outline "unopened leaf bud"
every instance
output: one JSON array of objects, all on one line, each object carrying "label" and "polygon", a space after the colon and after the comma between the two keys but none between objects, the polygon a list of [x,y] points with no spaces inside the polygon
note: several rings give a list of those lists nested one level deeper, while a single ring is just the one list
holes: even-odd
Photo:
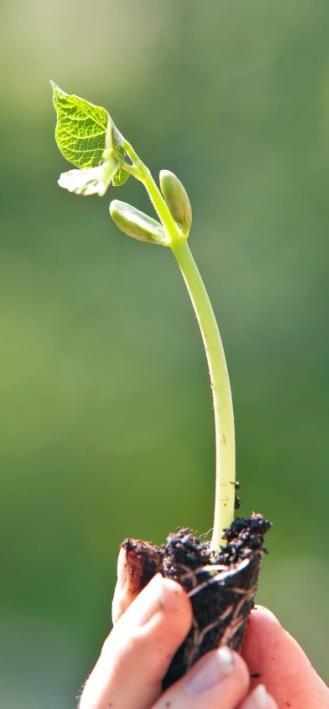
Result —
[{"label": "unopened leaf bud", "polygon": [[113,200],[110,205],[110,214],[117,227],[124,233],[140,241],[167,246],[168,242],[165,232],[160,223],[143,212],[135,208],[129,204],[118,200]]},{"label": "unopened leaf bud", "polygon": [[188,237],[192,222],[192,210],[190,201],[184,186],[174,173],[163,169],[160,173],[160,185],[163,196],[173,218],[182,230],[185,236]]}]

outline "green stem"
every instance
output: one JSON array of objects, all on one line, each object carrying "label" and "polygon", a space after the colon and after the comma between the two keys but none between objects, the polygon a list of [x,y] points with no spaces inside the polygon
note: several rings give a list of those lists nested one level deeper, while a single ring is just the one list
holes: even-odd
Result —
[{"label": "green stem", "polygon": [[[140,159],[130,144],[125,139],[124,144],[124,149],[133,162],[133,167],[135,175],[144,185],[155,210],[167,233],[170,241],[178,239],[182,234],[180,229],[172,217],[169,209],[156,183],[155,182],[149,169]],[[124,165],[125,169],[129,171],[129,166]]]},{"label": "green stem", "polygon": [[213,532],[211,546],[217,550],[223,541],[223,530],[231,525],[234,517],[235,485],[235,438],[233,410],[230,383],[223,346],[215,316],[203,281],[187,242],[181,241],[172,244],[172,250],[183,276],[195,311],[202,337],[208,364],[212,393],[215,424],[216,456],[216,475],[215,506]]},{"label": "green stem", "polygon": [[165,201],[149,170],[140,160],[127,142],[125,148],[139,172],[141,181],[144,185],[155,209],[168,235],[169,245],[181,271],[190,296],[200,329],[208,363],[213,402],[215,425],[216,457],[216,480],[214,522],[211,544],[213,549],[218,549],[221,543],[225,543],[223,536],[223,530],[231,525],[234,517],[235,485],[235,431],[231,390],[224,350],[217,323],[206,289],[185,237],[173,218]]}]

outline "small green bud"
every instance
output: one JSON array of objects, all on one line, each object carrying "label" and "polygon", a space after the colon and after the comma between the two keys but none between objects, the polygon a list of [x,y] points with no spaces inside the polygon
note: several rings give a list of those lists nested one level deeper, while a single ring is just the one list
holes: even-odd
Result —
[{"label": "small green bud", "polygon": [[[125,159],[125,155],[124,150],[120,142],[120,141],[124,140],[121,135],[113,124],[113,139],[116,146],[116,153],[120,158]],[[113,186],[119,186],[123,185],[127,181],[129,177],[129,173],[124,170],[123,168],[119,168],[113,178],[112,181]]]},{"label": "small green bud", "polygon": [[127,181],[129,177],[129,173],[128,173],[123,169],[119,168],[115,174],[112,180],[112,182],[113,186],[118,187],[122,186]]},{"label": "small green bud", "polygon": [[192,222],[192,210],[190,201],[186,191],[181,181],[177,178],[175,174],[166,170],[162,170],[159,177],[161,190],[164,198],[174,220],[180,227],[186,237],[188,236]]},{"label": "small green bud", "polygon": [[135,208],[129,204],[118,200],[112,200],[109,208],[111,216],[117,227],[124,233],[138,240],[165,246],[169,243],[164,230],[160,223],[143,212]]}]

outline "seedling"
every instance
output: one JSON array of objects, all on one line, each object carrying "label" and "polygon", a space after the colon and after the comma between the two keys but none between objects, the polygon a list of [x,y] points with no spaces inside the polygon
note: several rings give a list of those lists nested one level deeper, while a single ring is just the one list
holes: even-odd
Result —
[{"label": "seedling", "polygon": [[169,537],[165,547],[159,548],[139,541],[129,540],[125,543],[128,565],[134,566],[134,582],[136,591],[136,565],[140,564],[140,587],[157,571],[176,579],[182,584],[190,596],[194,613],[194,623],[189,635],[177,653],[164,681],[165,686],[174,681],[203,653],[223,641],[238,650],[241,646],[247,618],[253,603],[263,549],[263,536],[270,524],[260,515],[254,514],[251,518],[234,520],[235,494],[235,436],[231,389],[223,346],[215,316],[204,284],[188,244],[188,238],[192,222],[192,209],[187,193],[182,183],[172,172],[161,170],[157,185],[150,171],[131,145],[119,131],[106,110],[74,95],[69,95],[52,83],[54,105],[57,114],[56,139],[61,153],[76,168],[60,175],[59,186],[77,194],[103,196],[109,188],[122,186],[130,176],[141,182],[147,192],[155,212],[156,219],[126,203],[115,199],[110,203],[110,214],[118,229],[135,239],[164,247],[171,251],[182,273],[198,322],[207,359],[213,400],[216,450],[215,495],[214,523],[211,544],[202,543],[187,530],[183,530]]},{"label": "seedling", "polygon": [[58,182],[61,187],[80,195],[104,195],[110,186],[120,186],[131,176],[143,184],[156,213],[158,220],[124,202],[114,199],[110,205],[110,214],[117,227],[126,234],[136,239],[168,248],[172,253],[182,273],[199,325],[207,359],[212,393],[215,428],[216,456],[214,525],[211,546],[216,550],[223,541],[223,530],[231,526],[234,516],[235,490],[235,436],[231,389],[223,345],[213,309],[204,284],[188,244],[188,238],[192,221],[192,209],[187,193],[182,183],[173,173],[166,170],[160,171],[159,187],[147,167],[130,144],[120,133],[106,110],[74,95],[68,95],[52,82],[54,104],[57,114],[56,139],[58,147],[65,158],[77,168],[61,174]]}]

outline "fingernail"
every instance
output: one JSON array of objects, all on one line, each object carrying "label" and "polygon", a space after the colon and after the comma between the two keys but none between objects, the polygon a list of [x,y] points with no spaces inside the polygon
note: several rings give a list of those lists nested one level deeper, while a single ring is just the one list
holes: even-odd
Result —
[{"label": "fingernail", "polygon": [[125,549],[121,547],[118,558],[117,565],[117,582],[115,587],[112,605],[112,617],[113,623],[116,623],[120,616],[124,611],[126,607],[126,596],[128,580],[126,553]]},{"label": "fingernail", "polygon": [[125,548],[121,547],[119,553],[117,563],[117,585],[120,589],[124,588],[126,584],[128,579],[127,566],[127,556]]},{"label": "fingernail", "polygon": [[186,686],[187,692],[191,694],[199,694],[209,689],[219,683],[224,679],[229,676],[233,669],[234,665],[234,660],[232,652],[226,647],[222,647],[216,651],[210,653],[200,660],[194,668],[190,671]]},{"label": "fingernail", "polygon": [[269,696],[264,685],[260,684],[257,687],[250,696],[246,706],[247,709],[267,709],[269,701]]}]

